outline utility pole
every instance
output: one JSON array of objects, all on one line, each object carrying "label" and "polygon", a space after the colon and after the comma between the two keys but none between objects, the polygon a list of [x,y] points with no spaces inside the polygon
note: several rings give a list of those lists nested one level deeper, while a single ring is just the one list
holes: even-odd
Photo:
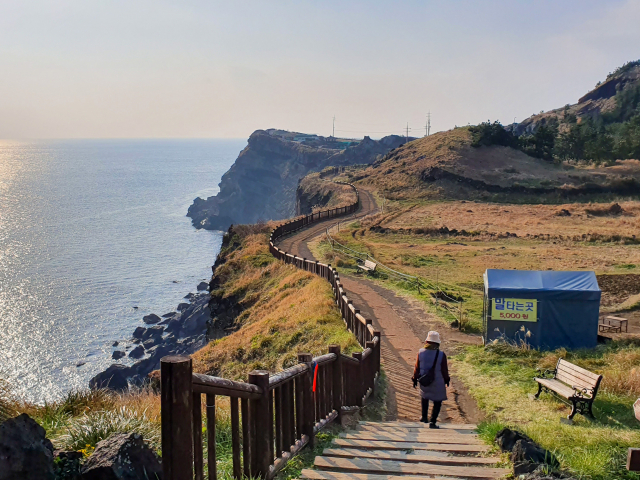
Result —
[{"label": "utility pole", "polygon": [[408,135],[410,128],[408,127],[408,123],[407,121],[406,132],[406,140],[407,144],[409,142]]},{"label": "utility pole", "polygon": [[333,126],[332,137],[335,138],[335,114],[333,117]]},{"label": "utility pole", "polygon": [[430,127],[431,129],[430,119],[431,115],[429,110],[427,117],[427,126],[426,124],[427,136],[431,135],[430,134]]}]

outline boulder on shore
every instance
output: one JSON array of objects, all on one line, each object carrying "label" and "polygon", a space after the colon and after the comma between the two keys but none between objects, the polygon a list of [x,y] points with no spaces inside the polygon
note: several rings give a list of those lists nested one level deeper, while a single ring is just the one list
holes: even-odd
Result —
[{"label": "boulder on shore", "polygon": [[133,349],[129,354],[130,359],[131,358],[138,359],[144,356],[144,347],[141,345],[139,345]]},{"label": "boulder on shore", "polygon": [[97,443],[95,450],[82,467],[82,480],[162,480],[162,468],[159,460],[155,453],[143,442],[142,436],[136,433],[122,434],[114,434],[114,435]]},{"label": "boulder on shore", "polygon": [[128,389],[128,378],[132,376],[131,368],[121,364],[113,364],[103,371],[97,374],[90,380],[89,385],[91,389],[107,388],[120,391]]},{"label": "boulder on shore", "polygon": [[155,324],[161,321],[162,319],[158,315],[151,313],[153,314],[145,315],[143,318],[143,322],[146,324]]},{"label": "boulder on shore", "polygon": [[8,419],[0,425],[0,480],[54,480],[53,445],[46,437],[45,429],[26,414],[22,414],[14,418]]},{"label": "boulder on shore", "polygon": [[147,328],[143,333],[140,340],[144,341],[152,337],[159,336],[161,336],[164,331],[164,327],[163,326],[155,325],[155,326]]}]

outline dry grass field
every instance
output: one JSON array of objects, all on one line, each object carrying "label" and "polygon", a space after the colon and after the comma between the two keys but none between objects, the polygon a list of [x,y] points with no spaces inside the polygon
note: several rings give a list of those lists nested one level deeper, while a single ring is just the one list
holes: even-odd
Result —
[{"label": "dry grass field", "polygon": [[521,205],[456,201],[417,205],[403,210],[386,218],[382,217],[378,222],[380,226],[393,229],[429,229],[446,227],[450,230],[466,231],[478,234],[485,233],[502,235],[515,234],[519,237],[533,237],[546,236],[554,239],[571,238],[580,239],[594,237],[606,239],[618,237],[632,239],[637,236],[640,243],[640,202],[636,201],[599,204],[591,203],[548,205]]}]

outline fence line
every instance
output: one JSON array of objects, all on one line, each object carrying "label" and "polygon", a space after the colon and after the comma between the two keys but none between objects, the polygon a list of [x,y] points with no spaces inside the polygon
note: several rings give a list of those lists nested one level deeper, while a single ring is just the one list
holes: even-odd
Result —
[{"label": "fence line", "polygon": [[[217,396],[229,397],[233,477],[240,480],[243,476],[270,479],[296,454],[307,445],[313,446],[316,433],[348,411],[362,407],[367,398],[373,393],[380,370],[380,332],[374,330],[371,320],[364,318],[348,298],[336,270],[329,265],[295,256],[280,249],[274,243],[279,238],[319,221],[355,212],[359,205],[358,191],[352,184],[357,200],[353,204],[307,215],[284,223],[273,230],[269,243],[270,252],[276,258],[324,278],[331,284],[335,299],[347,327],[356,337],[363,350],[349,356],[342,354],[338,345],[328,345],[328,353],[314,358],[308,353],[298,353],[298,364],[272,376],[266,371],[251,371],[247,383],[193,373],[191,358],[182,356],[163,357],[161,364],[162,461],[164,480],[204,480],[205,463],[208,471],[208,479],[217,479],[216,432],[216,413]],[[204,395],[206,429],[202,428]],[[207,447],[206,460],[204,456],[205,443]]]}]

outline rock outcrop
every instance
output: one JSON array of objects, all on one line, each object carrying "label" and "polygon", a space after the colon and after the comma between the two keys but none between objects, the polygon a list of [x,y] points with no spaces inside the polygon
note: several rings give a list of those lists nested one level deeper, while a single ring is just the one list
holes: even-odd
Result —
[{"label": "rock outcrop", "polygon": [[[164,356],[172,354],[191,354],[206,344],[207,340],[207,332],[211,318],[209,307],[209,293],[201,290],[198,294],[189,294],[190,303],[182,303],[179,312],[172,312],[161,317],[153,314],[154,321],[160,319],[157,324],[146,327],[137,327],[133,333],[133,337],[130,341],[129,347],[136,345],[129,353],[128,357],[137,361],[131,365],[116,363],[94,376],[89,383],[90,388],[108,388],[119,391],[126,390],[130,384],[139,384],[145,381],[148,374],[160,366],[160,359]],[[115,360],[124,359],[125,352],[116,349],[111,356]]]},{"label": "rock outcrop", "polygon": [[53,452],[53,445],[46,437],[44,428],[26,414],[22,414],[3,422],[0,426],[0,480],[54,480]]},{"label": "rock outcrop", "polygon": [[295,215],[296,191],[299,180],[309,172],[319,171],[328,166],[342,166],[358,164],[369,164],[392,149],[404,143],[405,139],[399,136],[389,136],[377,141],[366,137],[361,141],[320,137],[315,135],[306,135],[272,129],[255,131],[249,138],[248,144],[228,171],[224,174],[220,183],[220,191],[217,195],[206,199],[196,198],[187,213],[196,228],[225,230],[232,224],[253,224],[260,220],[283,219]]},{"label": "rock outcrop", "polygon": [[82,467],[82,480],[140,480],[144,479],[155,480],[162,480],[162,469],[159,459],[151,449],[144,444],[142,436],[136,433],[128,434],[115,434],[97,444],[95,450]]}]

